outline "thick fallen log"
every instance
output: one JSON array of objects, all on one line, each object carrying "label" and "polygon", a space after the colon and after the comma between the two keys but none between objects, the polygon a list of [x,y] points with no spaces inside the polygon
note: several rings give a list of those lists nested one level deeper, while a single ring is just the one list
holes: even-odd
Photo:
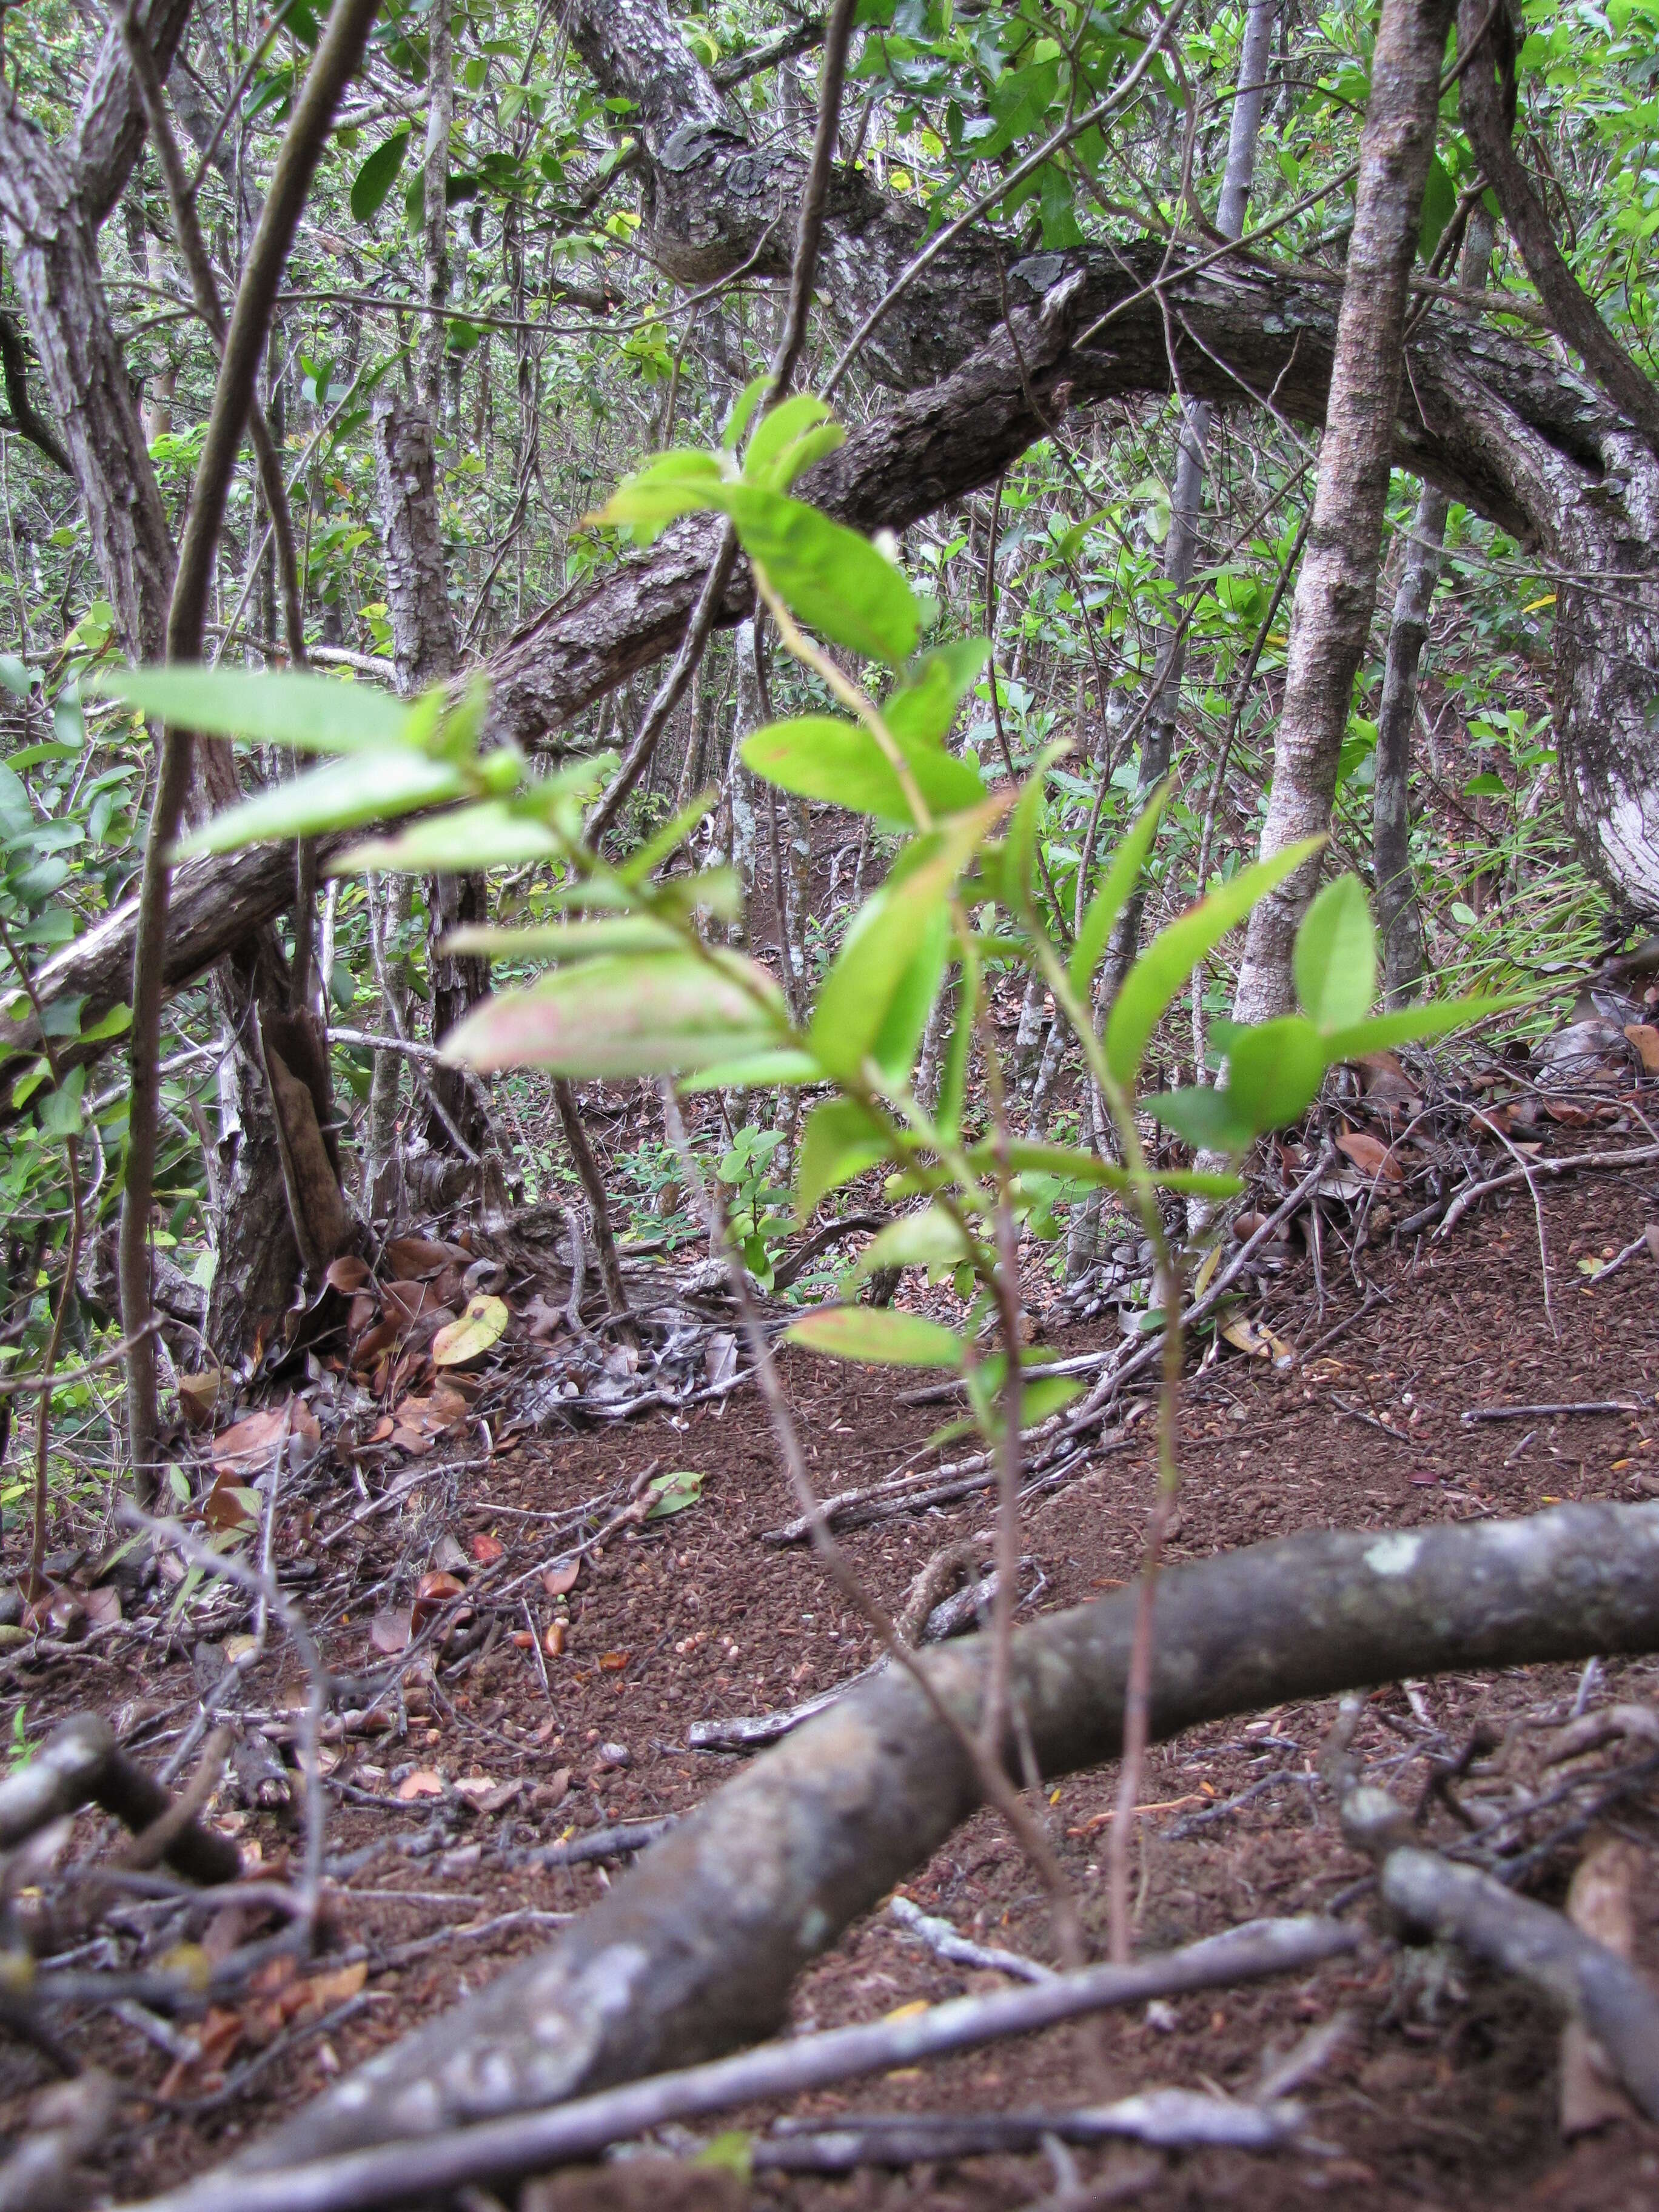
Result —
[{"label": "thick fallen log", "polygon": [[[1103,1966],[1053,1978],[1042,1986],[947,2002],[922,2012],[774,2043],[737,2057],[615,2088],[553,2109],[448,2130],[436,2137],[310,2160],[259,2174],[226,2170],[150,2202],[150,2212],[356,2212],[463,2186],[514,2179],[531,2171],[583,2158],[673,2122],[714,2114],[1021,2034],[1096,2011],[1308,1969],[1358,1948],[1358,1931],[1328,1917],[1262,1920],[1127,1966]],[[1098,2134],[1133,2134],[1152,2141],[1193,2141],[1196,2118],[1189,2100],[1135,2100]],[[1246,2147],[1269,2147],[1272,2117],[1249,2126]]]},{"label": "thick fallen log", "polygon": [[[136,1834],[142,1834],[177,1811],[177,1800],[121,1749],[108,1723],[98,1715],[84,1712],[62,1723],[28,1764],[0,1783],[0,1851],[13,1849],[42,1827],[92,1802],[123,1822]],[[190,1817],[167,1835],[160,1855],[185,1879],[208,1885],[234,1881],[241,1870],[237,1844]]]},{"label": "thick fallen log", "polygon": [[[908,1676],[881,1674],[763,1756],[667,1836],[553,1946],[362,2069],[244,2155],[245,2168],[270,2168],[401,2137],[427,2136],[718,2055],[775,2031],[797,1973],[932,1852],[978,1803],[971,1765]],[[1203,1720],[1409,1676],[1659,1649],[1659,1506],[1564,1506],[1523,1521],[1397,1531],[1314,1532],[1166,1571],[1157,1596],[1152,1729],[1161,1739]],[[1042,1772],[1049,1777],[1109,1759],[1116,1753],[1137,1594],[1133,1587],[1028,1626],[1015,1638],[1012,1683]],[[940,1691],[966,1720],[977,1716],[984,1640],[974,1638],[931,1652],[923,1662]]]}]

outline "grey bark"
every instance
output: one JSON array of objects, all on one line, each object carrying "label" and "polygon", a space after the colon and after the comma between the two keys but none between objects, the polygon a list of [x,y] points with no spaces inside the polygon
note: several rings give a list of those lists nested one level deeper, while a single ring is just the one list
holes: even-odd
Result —
[{"label": "grey bark", "polygon": [[[1409,850],[1410,747],[1418,709],[1419,665],[1440,569],[1449,500],[1437,487],[1425,486],[1419,494],[1392,615],[1378,717],[1374,793],[1374,860],[1385,1000],[1390,1006],[1401,1006],[1416,994],[1424,973],[1424,931],[1413,887]],[[1465,289],[1479,292],[1486,283],[1494,237],[1491,218],[1478,206],[1470,217],[1459,275]]]},{"label": "grey bark", "polygon": [[[1275,733],[1273,787],[1260,847],[1264,858],[1329,828],[1338,761],[1375,603],[1383,516],[1401,390],[1405,311],[1437,114],[1440,69],[1451,14],[1450,0],[1384,0],[1373,56],[1370,97],[1310,534],[1293,600],[1285,700]],[[1258,1021],[1288,1012],[1294,1002],[1290,964],[1296,930],[1318,883],[1323,857],[1316,854],[1258,903],[1250,918],[1234,1010],[1241,1021]]]},{"label": "grey bark", "polygon": [[[398,689],[408,695],[448,678],[458,659],[436,494],[433,402],[410,404],[386,385],[377,394],[373,416],[377,484]],[[488,920],[488,887],[482,875],[439,874],[428,881],[428,972],[432,986],[432,1039],[438,1043],[489,991],[489,960],[477,956],[458,956],[442,949],[450,931]],[[434,1065],[428,1079],[442,1109],[475,1150],[485,1133],[475,1095],[458,1069]],[[451,1142],[441,1117],[433,1115],[427,1133],[435,1150]]]},{"label": "grey bark", "polygon": [[[978,1802],[974,1772],[960,1746],[907,1675],[880,1674],[760,1759],[674,1830],[553,1946],[359,2069],[254,2148],[243,2164],[265,2170],[365,2144],[433,2134],[720,2054],[777,2028],[795,1975],[937,1847]],[[1659,1506],[1565,1506],[1517,1522],[1307,1534],[1164,1571],[1156,1593],[1152,1723],[1155,1739],[1224,1715],[1398,1679],[1659,1647]],[[1013,1706],[1025,1717],[1037,1765],[1049,1778],[1115,1755],[1139,1592],[1133,1587],[1020,1631],[1013,1651]],[[971,1729],[978,1708],[987,1639],[975,1638],[924,1659],[935,1683]]]},{"label": "grey bark", "polygon": [[422,319],[417,349],[419,391],[434,434],[441,423],[447,337],[444,313],[449,294],[447,181],[453,101],[453,34],[449,14],[441,6],[430,11],[427,86],[428,125],[423,172],[423,238],[427,314]]}]

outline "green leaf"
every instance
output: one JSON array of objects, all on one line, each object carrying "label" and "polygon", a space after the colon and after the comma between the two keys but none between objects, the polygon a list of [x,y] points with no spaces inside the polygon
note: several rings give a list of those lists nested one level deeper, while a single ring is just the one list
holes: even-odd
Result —
[{"label": "green leaf", "polygon": [[781,994],[763,968],[727,952],[704,960],[688,951],[645,957],[606,956],[562,968],[531,988],[499,994],[476,1008],[444,1042],[445,1060],[486,1071],[530,1065],[574,1078],[677,1074],[760,1051],[777,1042],[787,1019]]},{"label": "green leaf", "polygon": [[413,751],[359,752],[264,791],[217,816],[174,848],[173,859],[232,851],[258,842],[296,837],[348,828],[456,799],[465,791],[465,779],[459,766]]},{"label": "green leaf", "polygon": [[1349,872],[1328,884],[1313,900],[1297,931],[1293,954],[1293,972],[1297,997],[1304,1010],[1318,1029],[1328,1033],[1364,1020],[1370,1009],[1376,986],[1376,938],[1364,887],[1357,875]]},{"label": "green leaf", "polygon": [[1196,966],[1270,890],[1316,852],[1325,841],[1316,837],[1299,842],[1248,868],[1159,933],[1128,974],[1107,1019],[1104,1038],[1107,1063],[1115,1079],[1127,1085],[1134,1080],[1148,1042],[1162,1015]]},{"label": "green leaf", "polygon": [[732,518],[746,552],[763,568],[773,586],[799,618],[826,638],[863,658],[899,665],[914,652],[920,629],[920,612],[906,578],[869,540],[802,502],[759,486],[740,483],[725,486],[718,503]]},{"label": "green leaf", "polygon": [[869,1047],[869,1054],[888,1084],[896,1088],[905,1084],[910,1076],[924,1032],[943,978],[951,934],[950,918],[942,907],[931,913],[915,951],[902,973],[881,1023]]},{"label": "green leaf", "polygon": [[1297,1120],[1320,1090],[1327,1063],[1323,1039],[1312,1024],[1294,1015],[1246,1028],[1235,1036],[1229,1051],[1227,1100],[1237,1117],[1249,1122],[1254,1134]]},{"label": "green leaf", "polygon": [[591,525],[631,528],[641,543],[647,544],[670,523],[690,513],[722,507],[724,479],[719,462],[713,455],[694,449],[675,449],[657,457],[620,484],[603,507],[584,518]]},{"label": "green leaf", "polygon": [[756,409],[771,382],[770,371],[763,371],[750,381],[733,402],[721,434],[721,447],[728,452],[736,453]]},{"label": "green leaf", "polygon": [[953,1265],[971,1256],[970,1249],[958,1224],[941,1207],[932,1204],[886,1225],[860,1255],[854,1273],[861,1279],[884,1267]]},{"label": "green leaf", "polygon": [[887,1156],[887,1137],[878,1124],[856,1101],[830,1098],[814,1107],[802,1131],[796,1166],[796,1218],[804,1224],[826,1195]]},{"label": "green leaf", "polygon": [[[1048,1176],[1090,1187],[1126,1192],[1133,1188],[1133,1180],[1125,1168],[1085,1149],[1018,1139],[1009,1140],[1006,1150],[1008,1165],[1018,1174]],[[1155,1188],[1179,1193],[1222,1196],[1237,1194],[1237,1179],[1230,1176],[1185,1170],[1156,1170],[1148,1177]],[[995,1171],[998,1148],[988,1139],[969,1148],[968,1160],[976,1170],[988,1176]],[[1146,1103],[1153,1112],[1169,1094],[1150,1094]]]},{"label": "green leaf", "polygon": [[1428,175],[1425,181],[1420,218],[1419,248],[1422,259],[1426,264],[1431,258],[1441,236],[1455,210],[1458,191],[1450,173],[1437,154],[1431,155]]},{"label": "green leaf", "polygon": [[881,711],[887,727],[902,744],[940,744],[946,738],[960,703],[982,670],[989,650],[988,641],[979,636],[956,641],[934,649],[924,657],[904,685],[890,696]]},{"label": "green leaf", "polygon": [[1028,1431],[1040,1425],[1073,1401],[1085,1388],[1083,1382],[1076,1377],[1048,1376],[1035,1378],[1026,1383],[1022,1393],[1021,1413],[1022,1431]]},{"label": "green leaf", "polygon": [[1141,1102],[1157,1121],[1172,1130],[1195,1150],[1231,1153],[1242,1152],[1252,1140],[1255,1133],[1249,1121],[1240,1116],[1224,1090],[1199,1086],[1147,1094]]},{"label": "green leaf", "polygon": [[1167,778],[1154,789],[1140,815],[1123,837],[1085,915],[1069,964],[1070,981],[1080,1001],[1087,1006],[1097,969],[1119,915],[1134,888],[1154,838],[1169,787]]},{"label": "green leaf", "polygon": [[482,925],[465,926],[448,933],[443,939],[443,950],[459,955],[480,955],[494,960],[574,961],[611,953],[665,951],[681,948],[684,940],[674,928],[652,916],[631,915],[523,928]]},{"label": "green leaf", "polygon": [[392,135],[369,154],[358,170],[350,186],[349,201],[351,215],[359,223],[368,223],[377,213],[389,194],[403,165],[410,143],[410,131],[406,128]]},{"label": "green leaf", "polygon": [[1444,1036],[1492,1015],[1526,1003],[1525,994],[1501,994],[1412,1006],[1394,1012],[1385,1013],[1327,1035],[1322,1042],[1329,1064],[1356,1059],[1364,1054]]},{"label": "green leaf", "polygon": [[394,836],[370,840],[352,847],[329,865],[329,874],[343,876],[372,871],[395,873],[472,871],[559,857],[563,848],[560,839],[534,811],[508,801],[488,800],[423,820]]},{"label": "green leaf", "polygon": [[124,1034],[131,1028],[132,1018],[131,1007],[123,1003],[118,1003],[108,1009],[103,1016],[80,1031],[80,1041],[88,1042],[102,1042]]},{"label": "green leaf", "polygon": [[749,482],[780,489],[773,471],[791,446],[830,420],[830,410],[826,403],[811,393],[799,393],[780,403],[757,426],[744,458],[743,474]]},{"label": "green leaf", "polygon": [[266,673],[187,665],[106,671],[89,679],[86,688],[98,696],[118,700],[144,714],[203,733],[258,740],[309,750],[349,753],[399,747],[406,739],[413,709],[378,688],[300,672]]},{"label": "green leaf", "polygon": [[881,1032],[894,998],[935,913],[942,907],[957,875],[1007,802],[1000,793],[970,813],[956,817],[946,829],[914,844],[904,857],[910,866],[896,872],[857,915],[819,991],[807,1043],[829,1073],[843,1078],[856,1073]]},{"label": "green leaf", "polygon": [[785,1340],[834,1358],[867,1364],[917,1367],[942,1367],[958,1372],[963,1363],[963,1346],[957,1334],[940,1324],[911,1313],[860,1306],[827,1309],[809,1315],[785,1332]]},{"label": "green leaf", "polygon": [[647,1522],[669,1517],[700,1503],[707,1474],[689,1470],[678,1470],[654,1476],[646,1488],[652,1501],[644,1516]]},{"label": "green leaf", "polygon": [[799,1086],[819,1083],[823,1079],[823,1069],[812,1055],[796,1048],[781,1048],[718,1060],[684,1079],[680,1087],[689,1094],[761,1086],[772,1087]]},{"label": "green leaf", "polygon": [[[764,726],[743,742],[741,757],[750,770],[779,787],[810,799],[828,802],[907,830],[917,826],[897,774],[871,732],[860,724],[823,715],[809,715]],[[976,771],[968,763],[927,743],[897,741],[922,799],[936,818],[979,805],[987,794]]]}]

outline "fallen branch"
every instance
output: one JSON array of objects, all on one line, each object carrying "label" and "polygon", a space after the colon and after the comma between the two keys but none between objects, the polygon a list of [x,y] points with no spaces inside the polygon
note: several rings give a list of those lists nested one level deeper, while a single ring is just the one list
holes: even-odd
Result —
[{"label": "fallen branch", "polygon": [[1081,2145],[1127,2138],[1165,2149],[1230,2148],[1261,2151],[1279,2148],[1299,2136],[1307,2116],[1293,2101],[1241,2101],[1175,2087],[1136,2094],[1105,2106],[1063,2111],[972,2114],[851,2116],[830,2127],[817,2122],[799,2130],[785,2125],[752,2146],[753,2170],[842,2174],[867,2166],[897,2167],[915,2163],[1036,2151],[1048,2137]]},{"label": "fallen branch", "polygon": [[1642,1413],[1647,1409],[1640,1400],[1579,1401],[1484,1407],[1463,1411],[1462,1420],[1467,1424],[1486,1421],[1531,1418],[1549,1419],[1580,1416],[1630,1415]]},{"label": "fallen branch", "polygon": [[149,2201],[148,2212],[349,2212],[461,2187],[507,2180],[537,2169],[584,2158],[668,2124],[720,2112],[1026,2033],[1087,2014],[1310,1968],[1358,1948],[1358,1932],[1328,1918],[1304,1917],[1257,1922],[1128,1967],[1096,1966],[1032,1987],[950,2002],[915,2014],[769,2044],[739,2056],[635,2082],[555,2108],[264,2172],[230,2169]]},{"label": "fallen branch", "polygon": [[1579,1170],[1623,1170],[1659,1162],[1659,1146],[1621,1151],[1596,1152],[1559,1158],[1540,1157],[1528,1163],[1526,1169],[1515,1169],[1486,1181],[1465,1186],[1452,1200],[1435,1232],[1437,1240],[1448,1235],[1466,1211],[1480,1199],[1527,1180],[1528,1169],[1534,1176],[1558,1176]]},{"label": "fallen branch", "polygon": [[[973,1764],[909,1675],[892,1668],[870,1680],[717,1790],[557,1942],[325,2093],[244,2158],[240,2175],[548,2103],[728,2051],[776,2030],[797,1974],[933,1851],[980,1802]],[[1316,1531],[1168,1570],[1158,1591],[1150,1724],[1159,1740],[1202,1721],[1403,1678],[1659,1648],[1659,1505],[1565,1505],[1519,1522],[1449,1524],[1407,1531]],[[1114,1757],[1120,1746],[1123,1693],[1138,1595],[1133,1585],[1083,1607],[1041,1618],[1014,1638],[1011,1689],[1040,1771],[1050,1778]],[[971,1723],[980,1708],[985,1638],[973,1638],[930,1651],[922,1660],[939,1693]]]},{"label": "fallen branch", "polygon": [[1055,1979],[1054,1969],[999,1947],[982,1945],[963,1936],[947,1919],[926,1913],[909,1899],[900,1894],[892,1899],[889,1911],[900,1925],[946,1961],[1004,1973],[1037,1985]]},{"label": "fallen branch", "polygon": [[[27,1765],[0,1783],[0,1850],[13,1848],[50,1823],[94,1802],[141,1837],[165,1820],[171,1826],[178,1809],[169,1792],[122,1751],[109,1724],[100,1716],[86,1712],[63,1723]],[[241,1871],[240,1853],[234,1842],[203,1826],[195,1817],[186,1814],[159,1854],[180,1875],[204,1885],[234,1881]]]}]

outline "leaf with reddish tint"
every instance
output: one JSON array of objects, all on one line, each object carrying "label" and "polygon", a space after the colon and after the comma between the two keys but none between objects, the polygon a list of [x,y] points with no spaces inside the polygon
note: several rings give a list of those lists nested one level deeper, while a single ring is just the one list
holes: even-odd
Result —
[{"label": "leaf with reddish tint", "polygon": [[562,1563],[546,1571],[542,1577],[543,1586],[549,1597],[556,1598],[566,1595],[574,1589],[580,1576],[581,1562],[578,1558]]},{"label": "leaf with reddish tint", "polygon": [[509,1309],[501,1298],[481,1293],[471,1299],[462,1318],[439,1330],[432,1341],[431,1354],[435,1367],[459,1366],[481,1356],[497,1342],[511,1322]]},{"label": "leaf with reddish tint", "polygon": [[328,1286],[348,1296],[361,1290],[371,1280],[371,1271],[362,1257],[348,1255],[335,1259],[326,1270],[324,1279]]},{"label": "leaf with reddish tint", "polygon": [[465,1586],[456,1576],[447,1571],[434,1571],[422,1575],[416,1585],[414,1605],[411,1609],[411,1627],[417,1632],[438,1610],[465,1595]]},{"label": "leaf with reddish tint", "polygon": [[1403,1180],[1403,1171],[1391,1150],[1375,1137],[1364,1132],[1345,1131],[1336,1138],[1337,1147],[1363,1172],[1370,1176],[1396,1182]]},{"label": "leaf with reddish tint", "polygon": [[544,1645],[548,1656],[556,1658],[563,1656],[568,1632],[567,1624],[562,1620],[556,1620],[548,1626],[544,1637]]},{"label": "leaf with reddish tint", "polygon": [[431,1770],[419,1770],[405,1778],[398,1786],[396,1794],[399,1802],[408,1802],[421,1797],[441,1797],[445,1795],[446,1786],[441,1776]]},{"label": "leaf with reddish tint", "polygon": [[386,1269],[392,1279],[404,1281],[425,1279],[437,1275],[455,1255],[453,1249],[436,1240],[411,1237],[392,1238],[385,1247],[384,1258]]},{"label": "leaf with reddish tint", "polygon": [[628,1667],[632,1656],[631,1651],[615,1650],[602,1654],[599,1663],[602,1671],[611,1673],[621,1673]]},{"label": "leaf with reddish tint", "polygon": [[493,1565],[505,1556],[506,1547],[496,1537],[481,1532],[471,1538],[470,1547],[473,1559],[480,1565]]}]

